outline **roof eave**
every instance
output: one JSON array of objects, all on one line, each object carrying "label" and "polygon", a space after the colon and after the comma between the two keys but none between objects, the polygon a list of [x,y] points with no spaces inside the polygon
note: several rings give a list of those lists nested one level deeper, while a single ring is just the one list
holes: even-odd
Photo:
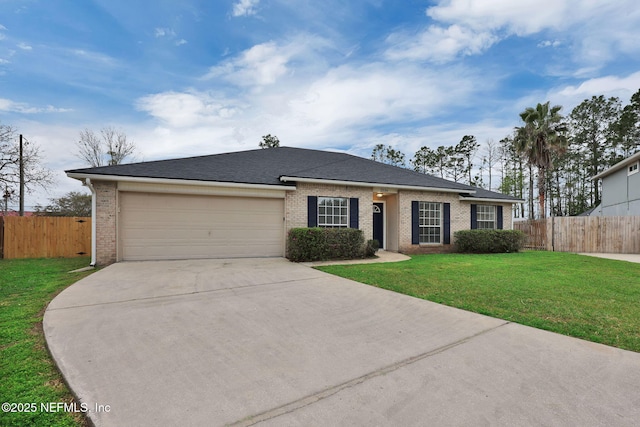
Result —
[{"label": "roof eave", "polygon": [[384,183],[359,182],[355,181],[348,181],[324,179],[295,177],[289,176],[281,176],[279,181],[286,182],[296,182],[333,185],[343,185],[359,187],[386,187],[395,189],[406,190],[429,191],[438,192],[475,194],[475,190],[469,190],[433,187],[419,186],[403,185]]},{"label": "roof eave", "polygon": [[639,152],[619,162],[613,166],[598,174],[589,179],[594,180],[603,178],[618,171],[619,170],[639,160],[640,160],[640,152]]},{"label": "roof eave", "polygon": [[525,201],[524,199],[508,199],[490,198],[472,197],[468,197],[461,196],[458,198],[462,201],[479,202],[506,203],[508,203],[512,204],[517,203],[521,203]]},{"label": "roof eave", "polygon": [[108,175],[66,172],[67,176],[74,179],[83,180],[88,178],[94,181],[126,182],[149,183],[175,185],[182,185],[186,184],[215,187],[221,187],[244,188],[294,191],[296,186],[242,183],[231,182],[178,179],[161,178],[139,177]]}]

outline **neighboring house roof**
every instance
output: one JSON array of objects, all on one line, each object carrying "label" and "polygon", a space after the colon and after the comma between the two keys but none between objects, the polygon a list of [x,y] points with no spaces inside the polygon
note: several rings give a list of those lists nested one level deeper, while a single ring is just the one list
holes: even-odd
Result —
[{"label": "neighboring house roof", "polygon": [[402,168],[381,163],[344,153],[287,147],[278,147],[187,158],[69,170],[65,172],[72,178],[110,179],[143,178],[243,184],[275,186],[294,186],[296,181],[307,182],[320,182],[400,188],[428,189],[460,193],[468,197],[480,196],[485,199],[515,202],[520,200],[513,197]]},{"label": "neighboring house roof", "polygon": [[591,178],[593,180],[600,179],[612,174],[616,172],[621,169],[625,168],[630,165],[640,160],[640,152],[638,152],[633,155],[619,162],[613,166],[598,174]]},{"label": "neighboring house roof", "polygon": [[591,216],[591,215],[594,211],[600,207],[600,205],[598,205],[583,212],[575,216]]}]

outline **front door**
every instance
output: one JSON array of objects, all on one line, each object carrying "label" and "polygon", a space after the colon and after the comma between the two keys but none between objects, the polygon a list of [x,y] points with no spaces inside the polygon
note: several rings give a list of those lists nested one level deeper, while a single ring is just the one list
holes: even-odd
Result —
[{"label": "front door", "polygon": [[373,203],[373,239],[378,240],[380,249],[384,248],[384,203]]}]

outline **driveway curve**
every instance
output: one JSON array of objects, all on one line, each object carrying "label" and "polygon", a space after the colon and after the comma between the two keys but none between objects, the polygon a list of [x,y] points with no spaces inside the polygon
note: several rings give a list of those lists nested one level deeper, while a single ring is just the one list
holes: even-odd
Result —
[{"label": "driveway curve", "polygon": [[217,425],[266,425],[275,426],[314,425],[593,425],[636,425],[640,415],[640,354],[567,337],[444,306],[335,277],[283,259],[230,259],[117,263],[103,269],[69,287],[52,301],[44,315],[44,330],[49,349],[66,380],[96,426]]}]

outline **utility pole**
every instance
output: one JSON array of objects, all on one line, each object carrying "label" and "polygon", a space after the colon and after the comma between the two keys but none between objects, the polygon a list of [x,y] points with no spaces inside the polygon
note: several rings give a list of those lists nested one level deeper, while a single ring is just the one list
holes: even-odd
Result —
[{"label": "utility pole", "polygon": [[19,216],[24,216],[24,195],[25,185],[24,172],[23,149],[23,136],[21,133],[19,136],[19,173],[20,177],[19,194]]}]

